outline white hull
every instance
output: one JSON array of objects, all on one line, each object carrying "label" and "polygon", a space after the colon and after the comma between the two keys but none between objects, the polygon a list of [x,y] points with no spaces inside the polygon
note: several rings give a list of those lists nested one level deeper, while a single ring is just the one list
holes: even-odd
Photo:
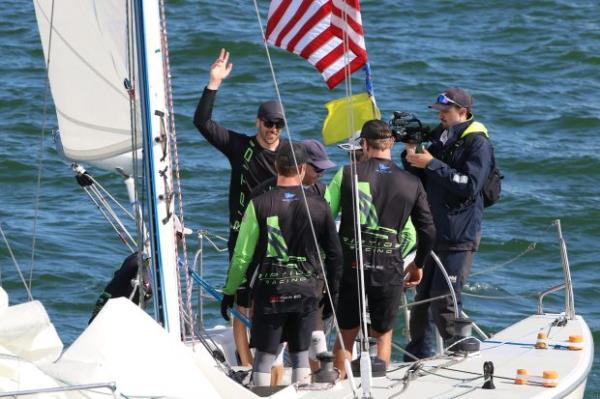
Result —
[{"label": "white hull", "polygon": [[[6,392],[84,384],[116,383],[117,392],[127,396],[153,396],[187,398],[257,398],[253,393],[227,377],[202,345],[188,347],[167,334],[154,320],[126,299],[120,298],[109,302],[90,326],[56,361],[62,346],[41,304],[35,301],[0,310],[0,349],[3,355],[0,362],[0,392]],[[593,341],[587,323],[579,316],[562,327],[551,327],[549,338],[550,349],[542,350],[533,348],[538,331],[549,326],[560,315],[533,315],[509,327],[482,344],[480,353],[466,357],[445,356],[426,361],[416,377],[404,388],[403,379],[408,368],[406,364],[392,364],[386,377],[373,379],[373,398],[453,398],[518,399],[583,398],[586,382],[593,360]],[[328,399],[353,397],[348,380],[327,389],[297,389],[291,386],[273,395],[274,398],[319,398]],[[517,369],[526,369],[531,376],[541,376],[544,370],[555,370],[558,374],[558,385],[553,388],[530,385],[516,385],[513,380]],[[493,361],[495,368],[495,390],[482,390],[483,379],[481,375],[484,361]],[[73,398],[78,397],[106,397],[107,388],[90,391],[56,393],[39,397]],[[565,350],[570,335],[582,335],[584,344],[583,350]],[[361,385],[358,377],[355,384]]]}]

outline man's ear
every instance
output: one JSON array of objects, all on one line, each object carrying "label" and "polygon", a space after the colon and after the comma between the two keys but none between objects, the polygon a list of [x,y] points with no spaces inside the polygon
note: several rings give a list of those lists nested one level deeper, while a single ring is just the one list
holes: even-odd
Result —
[{"label": "man's ear", "polygon": [[305,163],[301,165],[300,166],[299,170],[300,174],[300,177],[303,179],[306,173],[307,169],[307,164]]},{"label": "man's ear", "polygon": [[258,130],[260,127],[260,123],[261,121],[258,117],[256,119],[255,126]]}]

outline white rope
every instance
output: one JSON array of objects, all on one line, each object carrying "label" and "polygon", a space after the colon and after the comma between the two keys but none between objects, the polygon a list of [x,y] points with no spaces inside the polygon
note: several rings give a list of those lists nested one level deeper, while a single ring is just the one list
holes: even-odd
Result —
[{"label": "white rope", "polygon": [[93,183],[95,183],[98,188],[102,191],[103,195],[107,197],[111,200],[128,216],[133,220],[135,220],[135,219],[134,215],[121,204],[116,198],[97,181],[93,176],[88,174],[88,176]]},{"label": "white rope", "polygon": [[[100,207],[99,203],[104,209],[109,217],[118,225],[120,229],[127,237],[134,246],[136,246],[136,241],[130,234],[128,230],[118,216],[114,211],[109,202],[103,197],[101,193],[95,185],[88,186],[89,191],[93,193],[97,200],[96,205]],[[109,220],[117,232],[119,233],[115,226],[111,220]],[[127,243],[126,243],[128,247],[132,247]],[[119,235],[121,238],[122,236],[120,233]]]},{"label": "white rope", "polygon": [[[277,99],[281,106],[285,127],[286,134],[288,138],[294,162],[298,175],[300,175],[298,164],[287,119],[276,76],[264,30],[258,7],[257,1],[253,0],[256,14],[269,66],[273,81]],[[311,231],[315,246],[319,263],[323,276],[326,276],[326,272],[321,254],[322,253],[318,250],[319,246],[310,211],[306,197],[305,190],[301,190],[303,202],[305,206]],[[346,351],[341,334],[335,311],[333,313],[333,319],[339,340],[341,344],[342,350]],[[330,293],[331,292],[326,278],[324,278],[325,287],[328,294],[330,305],[332,309],[335,309]],[[356,391],[353,380],[351,379],[353,393],[356,397]]]},{"label": "white rope", "polygon": [[[132,253],[136,244],[134,240],[132,239],[133,247],[130,244],[121,233],[105,209],[101,205],[87,187],[84,187],[84,190],[91,200],[95,205],[100,212],[109,223],[121,240],[129,249]],[[130,235],[129,238],[131,239]]]},{"label": "white rope", "polygon": [[0,232],[8,250],[11,257],[18,273],[20,278],[23,283],[28,295],[29,300],[32,301],[33,299],[31,291],[22,273],[18,263],[15,257],[11,247],[7,239],[1,224],[0,222]]}]

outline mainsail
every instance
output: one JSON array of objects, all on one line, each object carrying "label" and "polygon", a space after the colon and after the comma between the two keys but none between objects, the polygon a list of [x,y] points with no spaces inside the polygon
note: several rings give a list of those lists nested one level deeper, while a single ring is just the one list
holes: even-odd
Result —
[{"label": "mainsail", "polygon": [[[85,0],[66,2],[46,0],[34,0],[35,9],[60,131],[60,140],[65,157],[73,161],[87,163],[97,163],[126,154],[125,160],[129,165],[115,165],[108,168],[119,167],[130,170],[132,146],[130,106],[129,95],[124,83],[129,74],[128,67],[129,50],[128,45],[126,2],[121,0],[105,0],[101,1]],[[141,146],[141,137],[136,145],[137,149]]]}]

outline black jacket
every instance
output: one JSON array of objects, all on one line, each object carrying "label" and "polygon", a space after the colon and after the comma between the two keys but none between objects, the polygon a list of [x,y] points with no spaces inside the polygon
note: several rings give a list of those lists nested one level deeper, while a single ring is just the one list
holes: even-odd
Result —
[{"label": "black jacket", "polygon": [[482,135],[473,133],[468,145],[454,146],[464,132],[473,122],[472,115],[466,122],[456,125],[448,131],[448,137],[445,143],[440,142],[440,137],[443,132],[441,125],[434,129],[432,142],[428,149],[434,158],[425,169],[412,168],[406,161],[405,157],[406,153],[402,152],[402,160],[405,168],[412,173],[420,177],[426,190],[428,199],[437,231],[435,250],[476,250],[480,239],[483,214],[483,197],[481,191],[491,170],[492,164],[492,146],[488,139]]}]

